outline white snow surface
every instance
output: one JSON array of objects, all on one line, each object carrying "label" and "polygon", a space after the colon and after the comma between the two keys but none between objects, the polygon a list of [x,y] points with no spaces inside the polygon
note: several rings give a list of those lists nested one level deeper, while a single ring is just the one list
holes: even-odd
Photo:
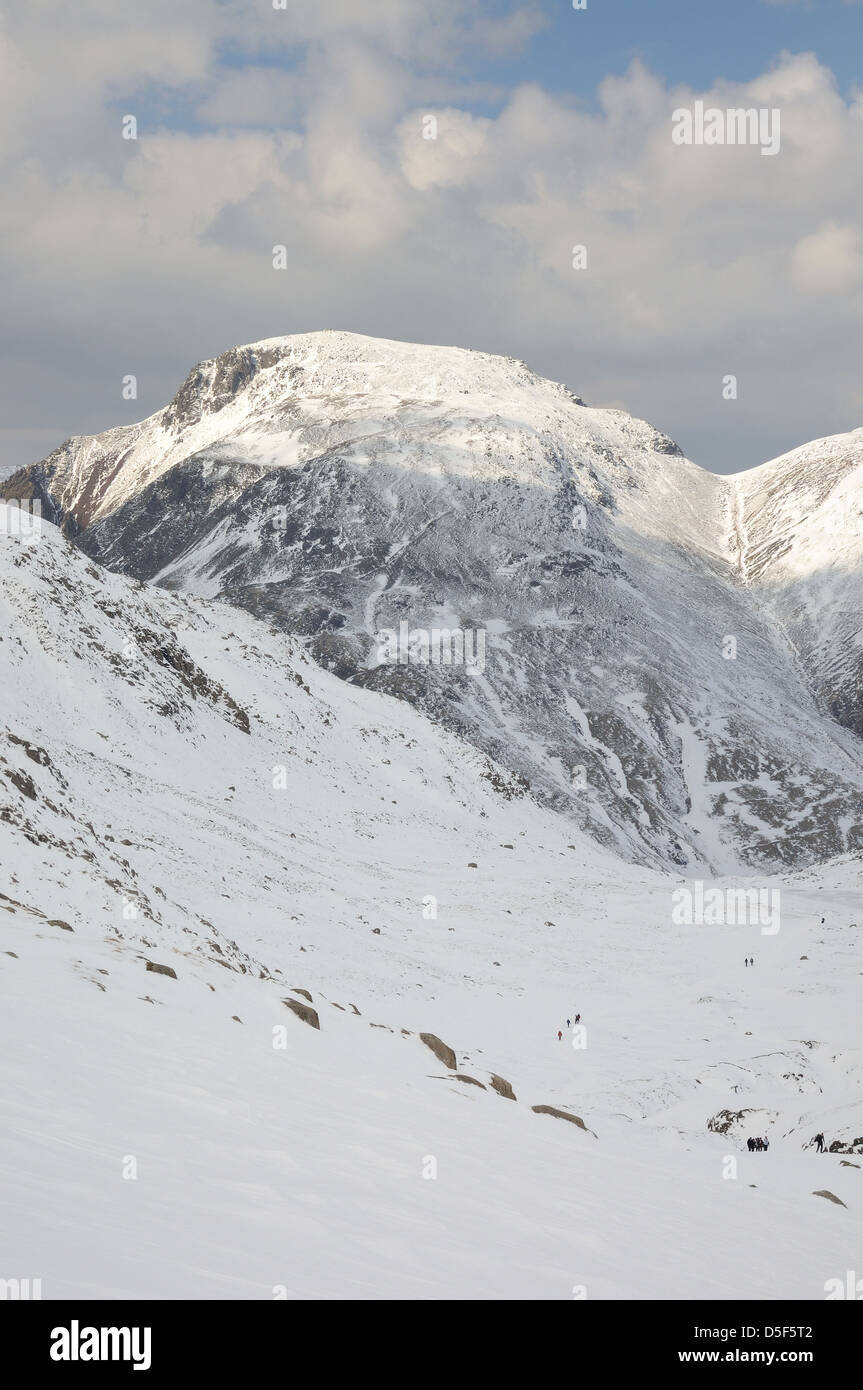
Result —
[{"label": "white snow surface", "polygon": [[[782,891],[781,928],[675,925],[671,894],[685,879],[626,865],[558,815],[509,789],[505,770],[401,701],[343,683],[313,664],[297,641],[230,606],[148,587],[99,569],[47,525],[37,544],[0,534],[0,673],[0,972],[4,1122],[0,1132],[1,1278],[40,1278],[47,1297],[263,1298],[564,1299],[583,1286],[589,1298],[824,1298],[824,1282],[861,1266],[863,1158],[804,1149],[818,1129],[847,1143],[863,1134],[859,856],[755,884]],[[426,1030],[455,1048],[459,1070],[487,1088],[458,1081],[417,1038]],[[310,991],[321,1027],[314,1031],[281,1003],[298,988]],[[745,1112],[723,1136],[706,1127],[720,1111]],[[572,1047],[565,1025],[580,1011],[588,1045]],[[533,1109],[552,1104],[582,1117],[586,1129]],[[488,1089],[492,1072],[512,1082],[516,1103]],[[769,1153],[749,1155],[746,1134],[769,1134]],[[146,970],[147,960],[174,968],[177,979]]]}]

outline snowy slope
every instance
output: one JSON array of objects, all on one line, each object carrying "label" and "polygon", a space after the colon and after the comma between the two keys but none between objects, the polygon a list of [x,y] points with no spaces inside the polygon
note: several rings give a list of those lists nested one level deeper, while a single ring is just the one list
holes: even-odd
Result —
[{"label": "snowy slope", "polygon": [[[505,772],[401,701],[340,681],[311,662],[299,643],[238,610],[140,585],[92,565],[49,525],[36,545],[0,534],[0,893],[0,972],[4,1121],[0,1144],[4,1277],[41,1277],[45,1296],[272,1297],[274,1287],[302,1297],[570,1297],[583,1284],[589,1297],[823,1297],[824,1283],[860,1263],[863,1155],[814,1155],[807,1144],[818,1128],[849,1146],[863,1133],[863,1053],[860,1048],[859,861],[843,861],[784,880],[781,931],[675,925],[671,897],[681,878],[628,867],[506,781]],[[455,1048],[459,1070],[487,1088],[457,1081],[417,1038],[427,1030]],[[311,993],[321,1030],[303,1024],[281,1002],[299,988]],[[576,1050],[556,1032],[582,1011],[588,1045]],[[770,1154],[750,1156],[741,1145],[748,1133],[770,1133]],[[586,1130],[531,1108],[553,1104],[583,1117]],[[707,1127],[727,1110],[747,1112],[723,1136]],[[512,1082],[515,1103],[488,1089],[492,1072]],[[146,969],[147,960],[174,968],[176,980]],[[427,1158],[437,1158],[437,1178],[422,1177]],[[845,1207],[812,1194],[831,1190]]]},{"label": "snowy slope", "polygon": [[[823,1298],[825,1281],[859,1268],[863,1170],[774,1141],[770,1154],[750,1156],[719,1135],[686,1145],[608,1123],[598,1138],[529,1107],[548,1093],[529,1089],[516,1102],[450,1079],[416,1038],[388,1032],[314,994],[323,1027],[317,1033],[289,1015],[273,986],[161,949],[178,979],[146,974],[139,954],[90,927],[72,936],[17,914],[0,920],[0,974],[4,995],[4,1121],[1,1154],[4,1270],[42,1279],[43,1297],[571,1299],[579,1285],[589,1298]],[[740,1160],[736,1178],[721,1178],[728,1154]],[[287,1027],[285,1048],[273,1048],[273,1029]],[[845,1208],[811,1194],[831,1190]]]},{"label": "snowy slope", "polygon": [[807,679],[825,712],[859,736],[863,731],[863,428],[849,433],[815,441],[747,473],[736,475],[730,480],[737,493],[737,551],[742,575],[786,636]]},{"label": "snowy slope", "polygon": [[[538,378],[520,362],[462,350],[394,343],[339,332],[279,338],[233,350],[194,369],[170,405],[147,421],[89,439],[76,439],[5,485],[7,497],[32,490],[82,549],[109,567],[170,588],[230,601],[301,637],[317,661],[347,681],[399,696],[494,759],[574,825],[630,862],[725,872],[820,862],[860,847],[863,764],[852,720],[837,721],[772,605],[741,562],[741,527],[750,525],[737,483],[709,475],[682,458],[672,441],[623,412],[588,409],[564,387]],[[482,631],[488,641],[485,671],[380,663],[379,633],[410,628]]]}]

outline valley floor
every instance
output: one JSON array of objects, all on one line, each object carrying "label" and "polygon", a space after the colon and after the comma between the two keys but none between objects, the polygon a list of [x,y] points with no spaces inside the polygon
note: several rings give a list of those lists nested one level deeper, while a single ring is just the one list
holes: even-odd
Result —
[{"label": "valley floor", "polygon": [[[45,1298],[755,1299],[824,1298],[825,1282],[858,1267],[863,1236],[863,1155],[817,1154],[802,1147],[818,1129],[852,1138],[863,1133],[863,1059],[855,1033],[860,974],[849,898],[813,883],[786,888],[787,913],[776,938],[753,936],[753,928],[671,927],[667,888],[589,884],[552,927],[536,921],[536,900],[503,895],[510,908],[482,906],[482,893],[409,928],[410,960],[368,928],[352,945],[311,935],[306,950],[262,951],[267,979],[146,938],[146,933],[75,913],[72,933],[9,902],[0,917],[5,1118],[0,1149],[4,1277],[40,1278]],[[490,1071],[510,1079],[518,1101],[457,1081],[416,1036],[432,1030],[455,1048],[459,1071],[489,1085]],[[322,1025],[315,1031],[281,1004],[294,986],[309,990]],[[725,1135],[707,1132],[707,1120],[724,1109],[751,1111]],[[587,1130],[530,1109],[541,1102],[582,1116]],[[587,1046],[573,1048],[564,1023],[581,1011]],[[747,1134],[769,1134],[770,1152],[751,1155],[744,1148]],[[146,970],[147,958],[175,969],[177,979]],[[845,1205],[812,1195],[826,1189]]]}]

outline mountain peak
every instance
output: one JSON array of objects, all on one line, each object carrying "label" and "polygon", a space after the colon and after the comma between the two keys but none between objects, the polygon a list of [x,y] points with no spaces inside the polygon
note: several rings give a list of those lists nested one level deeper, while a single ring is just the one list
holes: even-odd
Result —
[{"label": "mountain peak", "polygon": [[[668,437],[624,412],[591,408],[513,359],[456,348],[407,344],[335,331],[295,335],[244,345],[196,365],[169,406],[143,422],[70,443],[30,470],[24,480],[83,550],[106,566],[158,585],[230,602],[301,638],[317,662],[348,682],[408,701],[507,769],[508,794],[528,795],[558,810],[629,862],[712,868],[807,863],[856,848],[862,776],[856,735],[863,727],[859,696],[861,655],[842,610],[857,611],[863,555],[827,540],[791,572],[786,569],[809,523],[814,486],[835,517],[851,514],[829,502],[859,441],[824,442],[815,468],[780,462],[754,482],[711,475],[687,461]],[[393,633],[431,647],[432,633],[482,641],[486,665],[477,670],[386,656]],[[784,600],[790,592],[805,620],[798,624]],[[843,556],[841,602],[833,560]]]}]

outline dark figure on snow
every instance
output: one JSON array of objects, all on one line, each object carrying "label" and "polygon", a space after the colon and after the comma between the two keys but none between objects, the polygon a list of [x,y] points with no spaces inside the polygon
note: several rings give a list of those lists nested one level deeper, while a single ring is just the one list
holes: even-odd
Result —
[{"label": "dark figure on snow", "polygon": [[580,1021],[581,1016],[579,1012],[575,1017],[575,1023],[579,1025]]},{"label": "dark figure on snow", "polygon": [[767,1151],[769,1148],[769,1139],[765,1136],[763,1143],[764,1151]]},{"label": "dark figure on snow", "polygon": [[747,968],[749,964],[749,959],[747,956],[744,963]]},{"label": "dark figure on snow", "polygon": [[562,1038],[562,1031],[560,1030],[558,1030],[558,1039],[561,1040]]},{"label": "dark figure on snow", "polygon": [[747,1148],[751,1153],[754,1149],[754,1141],[752,1137],[747,1138]]},{"label": "dark figure on snow", "polygon": [[823,1133],[820,1133],[815,1136],[815,1142],[817,1146],[817,1152],[822,1153],[824,1150],[825,1139]]}]

